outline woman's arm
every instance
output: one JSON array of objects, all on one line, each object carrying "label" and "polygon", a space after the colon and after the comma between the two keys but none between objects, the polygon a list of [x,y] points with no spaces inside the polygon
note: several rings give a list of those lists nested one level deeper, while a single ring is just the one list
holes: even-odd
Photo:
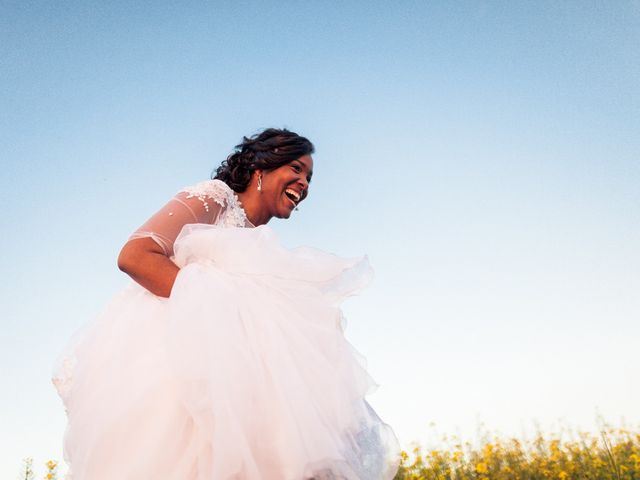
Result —
[{"label": "woman's arm", "polygon": [[179,268],[166,254],[161,246],[150,237],[130,239],[123,247],[118,258],[118,266],[120,270],[126,273],[135,281],[155,295],[162,297],[169,297],[178,272]]},{"label": "woman's arm", "polygon": [[179,268],[172,260],[174,242],[185,224],[202,223],[210,224],[214,222],[222,210],[222,205],[217,200],[201,195],[194,195],[184,191],[179,193],[140,227],[135,231],[123,247],[118,258],[118,267],[135,281],[152,293],[162,297],[169,297],[178,272]]}]

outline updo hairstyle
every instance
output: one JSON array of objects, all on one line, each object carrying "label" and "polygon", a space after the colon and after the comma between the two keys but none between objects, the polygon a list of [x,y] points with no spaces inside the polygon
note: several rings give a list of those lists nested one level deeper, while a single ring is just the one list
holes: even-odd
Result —
[{"label": "updo hairstyle", "polygon": [[258,169],[271,170],[287,164],[303,156],[314,153],[314,146],[308,139],[286,129],[267,128],[259,134],[243,138],[243,142],[235,146],[233,153],[227,157],[216,170],[213,178],[221,180],[227,184],[234,191],[240,193],[245,191],[248,186],[253,171]]}]

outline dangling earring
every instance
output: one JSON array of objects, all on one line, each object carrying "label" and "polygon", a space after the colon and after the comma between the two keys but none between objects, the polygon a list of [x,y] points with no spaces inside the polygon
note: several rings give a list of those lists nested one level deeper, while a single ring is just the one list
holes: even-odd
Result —
[{"label": "dangling earring", "polygon": [[258,180],[257,190],[260,192],[262,191],[262,177],[263,176],[259,175]]}]

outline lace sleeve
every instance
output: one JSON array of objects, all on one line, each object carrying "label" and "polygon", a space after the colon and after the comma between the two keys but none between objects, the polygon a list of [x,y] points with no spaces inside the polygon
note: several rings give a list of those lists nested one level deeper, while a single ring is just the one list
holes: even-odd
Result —
[{"label": "lace sleeve", "polygon": [[206,224],[218,224],[225,227],[244,227],[253,226],[248,220],[236,194],[226,183],[216,179],[206,181],[184,188],[177,194],[163,207],[129,237],[129,240],[140,238],[150,237],[161,246],[165,254],[169,257],[173,256],[173,244],[184,225],[197,223]]},{"label": "lace sleeve", "polygon": [[177,194],[164,206],[141,226],[130,236],[129,240],[148,237],[152,238],[163,250],[168,257],[173,256],[173,244],[178,235],[185,224],[201,223],[212,224],[216,222],[224,206],[223,202],[207,196],[193,194],[188,191],[182,191]]}]

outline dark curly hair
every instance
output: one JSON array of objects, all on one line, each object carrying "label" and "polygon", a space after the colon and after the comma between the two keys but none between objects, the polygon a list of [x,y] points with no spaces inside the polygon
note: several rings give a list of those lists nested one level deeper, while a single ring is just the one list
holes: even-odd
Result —
[{"label": "dark curly hair", "polygon": [[257,169],[271,170],[289,163],[303,156],[314,153],[314,146],[308,139],[286,129],[268,128],[258,134],[243,138],[243,142],[235,146],[235,151],[225,159],[216,170],[213,178],[224,181],[234,191],[240,193],[245,191],[250,181],[252,172]]}]

